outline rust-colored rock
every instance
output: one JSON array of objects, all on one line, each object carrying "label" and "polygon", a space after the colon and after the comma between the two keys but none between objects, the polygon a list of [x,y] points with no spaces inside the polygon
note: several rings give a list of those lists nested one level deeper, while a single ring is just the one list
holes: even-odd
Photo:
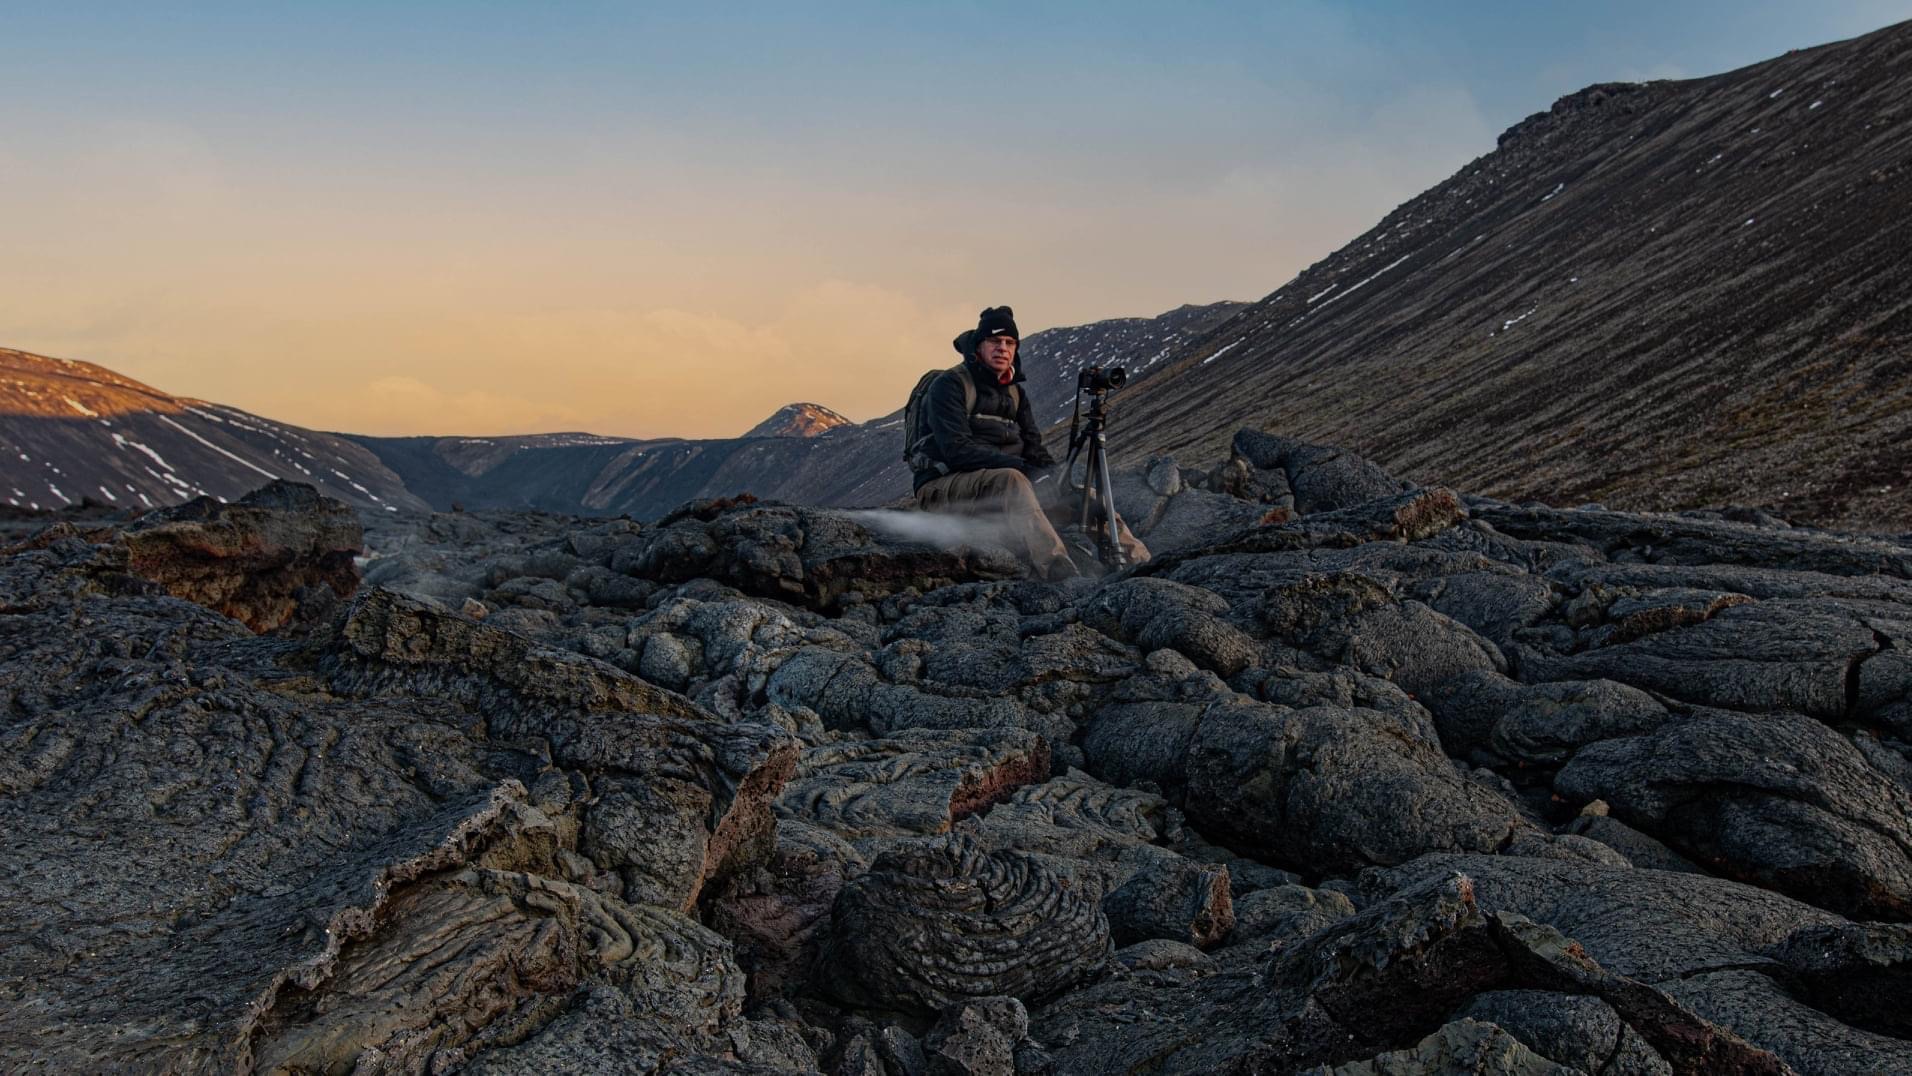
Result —
[{"label": "rust-colored rock", "polygon": [[353,560],[362,548],[362,529],[351,509],[304,484],[276,481],[229,505],[204,496],[177,507],[143,515],[116,538],[126,549],[128,570],[161,585],[168,593],[232,616],[259,633],[281,626],[294,614],[300,590],[325,585],[341,598],[352,595],[360,579]]}]

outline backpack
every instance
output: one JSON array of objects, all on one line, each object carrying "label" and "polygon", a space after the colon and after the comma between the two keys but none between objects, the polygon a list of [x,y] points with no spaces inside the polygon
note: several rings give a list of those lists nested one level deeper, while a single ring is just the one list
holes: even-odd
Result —
[{"label": "backpack", "polygon": [[[913,472],[932,470],[941,475],[951,473],[948,464],[930,457],[929,451],[932,440],[925,403],[928,391],[936,380],[946,374],[953,374],[961,385],[964,395],[966,413],[973,415],[977,404],[978,392],[972,375],[965,362],[954,367],[929,371],[923,374],[909,396],[904,412],[905,443],[902,458]],[[1013,409],[1020,410],[1019,386],[1012,384],[1007,387]]]}]

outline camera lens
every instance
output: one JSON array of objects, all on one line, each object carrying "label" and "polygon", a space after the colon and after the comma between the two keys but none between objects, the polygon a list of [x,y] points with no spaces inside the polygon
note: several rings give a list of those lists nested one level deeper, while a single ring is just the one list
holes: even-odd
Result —
[{"label": "camera lens", "polygon": [[1122,387],[1126,381],[1126,368],[1122,367],[1105,368],[1098,366],[1090,366],[1078,374],[1078,387],[1082,392],[1101,393]]}]

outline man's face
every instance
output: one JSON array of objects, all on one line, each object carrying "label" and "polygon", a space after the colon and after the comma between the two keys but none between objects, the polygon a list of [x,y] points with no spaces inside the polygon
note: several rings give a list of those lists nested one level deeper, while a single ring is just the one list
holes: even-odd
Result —
[{"label": "man's face", "polygon": [[1017,348],[1017,341],[1014,337],[1000,335],[987,338],[981,342],[978,348],[978,357],[983,364],[1000,377],[1012,368]]}]

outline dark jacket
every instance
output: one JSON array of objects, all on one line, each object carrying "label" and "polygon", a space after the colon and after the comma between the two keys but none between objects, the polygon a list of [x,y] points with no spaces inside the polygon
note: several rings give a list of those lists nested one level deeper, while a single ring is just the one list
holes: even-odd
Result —
[{"label": "dark jacket", "polygon": [[[946,464],[949,473],[999,468],[1015,468],[1030,473],[1055,464],[1034,421],[1026,386],[1018,391],[1019,406],[1012,406],[1010,395],[992,372],[977,360],[972,348],[966,351],[964,360],[977,389],[975,410],[968,410],[960,379],[948,372],[933,382],[925,397],[930,443],[925,450],[931,459]],[[914,473],[914,488],[918,489],[944,472],[933,468]],[[1025,382],[1019,354],[1015,363],[1012,384]]]}]

